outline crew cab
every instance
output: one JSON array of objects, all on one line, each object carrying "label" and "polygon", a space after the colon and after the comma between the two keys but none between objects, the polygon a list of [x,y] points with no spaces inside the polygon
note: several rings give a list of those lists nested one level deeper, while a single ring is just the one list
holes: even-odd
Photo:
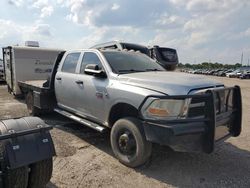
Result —
[{"label": "crew cab", "polygon": [[160,65],[146,55],[139,52],[105,49],[87,49],[83,50],[70,50],[59,54],[50,77],[47,81],[33,81],[19,82],[19,86],[26,97],[27,105],[31,114],[36,115],[41,111],[55,111],[80,123],[99,131],[111,130],[110,138],[113,151],[120,162],[130,167],[136,167],[145,163],[150,157],[152,150],[152,143],[156,143],[169,146],[177,151],[196,152],[202,152],[209,153],[213,152],[216,143],[231,136],[239,136],[241,131],[241,94],[239,86],[231,87],[226,87],[221,83],[196,75],[189,75],[177,72],[168,72]]}]

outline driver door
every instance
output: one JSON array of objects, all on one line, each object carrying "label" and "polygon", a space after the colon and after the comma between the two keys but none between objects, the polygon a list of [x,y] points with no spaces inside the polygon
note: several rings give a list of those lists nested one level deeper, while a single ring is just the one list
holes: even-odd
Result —
[{"label": "driver door", "polygon": [[88,118],[90,118],[96,121],[101,121],[103,124],[102,120],[104,120],[105,109],[106,103],[108,99],[108,95],[107,90],[108,80],[107,78],[103,78],[97,77],[94,75],[90,75],[85,73],[84,70],[87,64],[93,64],[98,65],[99,70],[102,69],[104,70],[103,64],[98,56],[95,52],[85,52],[82,59],[79,73],[77,76],[78,80],[83,84],[79,84],[77,92],[81,94],[77,96],[78,103],[77,110],[84,115],[91,116]]}]

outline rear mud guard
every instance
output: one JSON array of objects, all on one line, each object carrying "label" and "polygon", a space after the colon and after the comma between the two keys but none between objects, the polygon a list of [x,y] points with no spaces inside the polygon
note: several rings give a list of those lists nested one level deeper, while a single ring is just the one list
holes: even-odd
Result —
[{"label": "rear mud guard", "polygon": [[3,159],[5,164],[9,169],[13,169],[28,165],[40,161],[51,158],[55,155],[55,150],[54,146],[53,141],[49,132],[52,128],[44,123],[40,118],[34,117],[26,117],[18,119],[13,119],[0,121],[0,141],[4,145],[5,158]]}]

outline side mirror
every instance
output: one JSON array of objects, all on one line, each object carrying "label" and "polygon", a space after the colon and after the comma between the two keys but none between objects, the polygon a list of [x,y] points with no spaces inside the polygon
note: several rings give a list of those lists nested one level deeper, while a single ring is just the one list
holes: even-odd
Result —
[{"label": "side mirror", "polygon": [[84,70],[85,73],[91,75],[95,75],[93,76],[105,78],[107,77],[105,72],[101,69],[100,69],[98,65],[94,64],[87,64]]}]

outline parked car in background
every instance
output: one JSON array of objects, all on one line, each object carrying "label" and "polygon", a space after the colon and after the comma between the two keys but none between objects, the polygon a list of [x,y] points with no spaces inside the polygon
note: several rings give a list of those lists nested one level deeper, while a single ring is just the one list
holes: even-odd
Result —
[{"label": "parked car in background", "polygon": [[250,79],[250,70],[248,71],[247,71],[241,74],[239,78],[242,79]]},{"label": "parked car in background", "polygon": [[234,71],[231,69],[229,70],[225,70],[222,72],[221,73],[219,76],[225,77],[227,73],[230,73]]},{"label": "parked car in background", "polygon": [[232,78],[239,78],[241,76],[242,72],[242,71],[238,69],[234,71],[226,74],[227,77]]}]

